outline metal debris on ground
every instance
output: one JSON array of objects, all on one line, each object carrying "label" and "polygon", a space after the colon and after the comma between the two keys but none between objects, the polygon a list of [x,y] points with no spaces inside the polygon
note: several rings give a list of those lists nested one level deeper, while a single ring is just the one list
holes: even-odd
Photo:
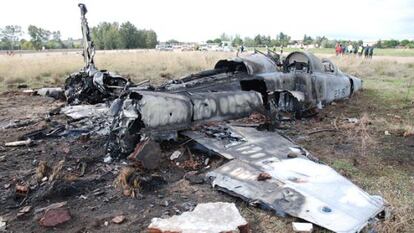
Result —
[{"label": "metal debris on ground", "polygon": [[38,95],[49,97],[60,100],[64,100],[65,98],[63,89],[59,87],[55,87],[53,88],[41,88],[35,91],[34,93]]},{"label": "metal debris on ground", "polygon": [[27,139],[27,140],[18,141],[10,142],[5,143],[5,146],[8,147],[14,147],[23,146],[27,146],[31,145],[33,141],[31,139]]},{"label": "metal debris on ground", "polygon": [[[228,126],[228,129],[239,135],[243,135],[244,143],[231,147],[226,147],[228,141],[219,137],[204,135],[200,132],[188,131],[184,133],[207,148],[226,158],[231,158],[232,160],[207,174],[213,186],[231,195],[239,197],[251,203],[255,203],[266,209],[272,209],[281,216],[287,214],[304,219],[315,224],[336,232],[356,232],[361,230],[367,223],[384,209],[384,202],[381,197],[368,194],[326,165],[314,161],[313,157],[307,151],[276,132],[259,131],[253,128]],[[289,158],[288,154],[293,150],[301,152],[298,157]],[[272,177],[264,182],[258,179],[264,173]]]},{"label": "metal debris on ground", "polygon": [[210,233],[235,232],[246,233],[250,232],[248,223],[240,214],[234,203],[217,202],[215,203],[203,203],[199,204],[190,212],[185,212],[180,215],[173,216],[167,219],[155,218],[151,220],[151,223],[148,227],[148,233],[166,233],[170,232],[191,233]]}]

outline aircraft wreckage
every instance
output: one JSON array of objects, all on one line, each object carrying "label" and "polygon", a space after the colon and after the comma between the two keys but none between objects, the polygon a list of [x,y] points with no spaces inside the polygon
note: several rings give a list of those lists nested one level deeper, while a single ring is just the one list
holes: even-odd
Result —
[{"label": "aircraft wreckage", "polygon": [[[94,63],[95,50],[85,15],[87,11],[85,5],[80,4],[81,12],[85,68],[67,78],[64,92],[68,105],[62,109],[63,114],[75,119],[86,119],[94,124],[89,130],[95,133],[108,135],[106,162],[135,154],[154,141],[170,140],[179,137],[187,137],[211,152],[230,160],[219,168],[209,171],[206,176],[214,187],[226,193],[275,212],[279,215],[289,214],[336,232],[358,232],[381,212],[384,210],[384,200],[378,196],[371,196],[329,167],[320,162],[306,150],[275,130],[279,122],[288,118],[301,118],[316,114],[318,110],[334,101],[348,98],[362,88],[362,80],[339,70],[333,63],[326,59],[321,60],[311,53],[298,51],[291,53],[284,58],[270,51],[266,53],[259,52],[218,61],[213,69],[191,74],[180,79],[169,81],[159,86],[153,86],[148,81],[136,84],[129,80],[104,70],[98,70]],[[262,113],[266,118],[266,125],[259,130],[255,127],[238,126],[232,121],[250,116],[255,113]],[[261,180],[257,178],[262,174],[267,174],[269,179]]]}]

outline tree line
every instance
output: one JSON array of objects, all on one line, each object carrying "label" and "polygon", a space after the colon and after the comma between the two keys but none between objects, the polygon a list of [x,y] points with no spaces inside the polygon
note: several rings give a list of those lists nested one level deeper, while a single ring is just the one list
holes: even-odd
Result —
[{"label": "tree line", "polygon": [[[326,48],[335,48],[336,43],[345,44],[353,44],[354,46],[358,46],[363,44],[363,40],[335,40],[329,39],[324,36],[320,36],[312,37],[308,35],[304,35],[302,40],[292,40],[290,36],[282,32],[281,32],[274,37],[273,38],[267,35],[258,34],[252,38],[253,37],[245,37],[243,40],[239,35],[231,36],[224,33],[218,37],[214,39],[210,39],[205,42],[210,43],[220,44],[226,41],[230,41],[233,47],[242,45],[248,47],[278,47],[299,44],[306,46],[307,45],[315,45],[315,47]],[[380,48],[414,48],[414,40],[396,40],[393,39],[389,40],[377,40],[375,47]]]},{"label": "tree line", "polygon": [[[157,41],[157,35],[155,31],[151,30],[139,29],[130,22],[127,22],[120,24],[116,22],[111,23],[107,22],[103,22],[91,28],[91,35],[97,49],[124,49],[147,48],[155,48]],[[3,28],[0,28],[0,50],[31,50],[54,49],[63,49],[78,48],[81,46],[80,39],[76,40],[69,38],[66,40],[62,40],[60,31],[52,31],[33,25],[29,25],[27,29],[27,35],[31,38],[28,40],[23,37],[24,33],[21,26],[17,25],[8,25]]]}]

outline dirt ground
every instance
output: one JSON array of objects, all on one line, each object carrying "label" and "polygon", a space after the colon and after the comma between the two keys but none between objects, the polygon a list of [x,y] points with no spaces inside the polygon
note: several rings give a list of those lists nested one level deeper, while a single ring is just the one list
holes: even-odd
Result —
[{"label": "dirt ground", "polygon": [[[213,201],[222,201],[235,202],[242,214],[251,224],[252,232],[292,232],[292,217],[279,217],[270,212],[262,210],[215,190],[208,184],[192,184],[183,176],[191,171],[205,171],[218,166],[224,162],[221,158],[211,158],[209,166],[203,164],[208,155],[197,153],[191,153],[177,143],[162,144],[162,161],[159,169],[148,171],[137,168],[144,175],[157,178],[141,184],[134,198],[124,194],[114,181],[122,168],[135,165],[125,160],[108,164],[103,163],[105,137],[94,136],[75,138],[49,138],[36,141],[31,146],[15,147],[0,147],[0,214],[7,223],[7,232],[144,232],[152,218],[169,216],[190,210],[198,203]],[[414,193],[414,153],[414,137],[408,137],[392,134],[387,136],[362,116],[361,112],[378,112],[374,105],[370,105],[370,94],[365,91],[348,100],[327,107],[314,117],[293,122],[283,122],[284,133],[313,153],[317,157],[331,166],[370,193],[382,195],[393,206],[393,215],[387,220],[380,222],[376,227],[379,232],[413,232],[413,218],[402,215],[403,212],[413,214],[411,195],[406,201],[396,201],[395,191],[403,186]],[[0,130],[0,144],[13,141],[27,133],[67,121],[64,117],[51,114],[58,107],[65,103],[44,97],[24,95],[19,92],[8,92],[0,95],[0,124],[3,128],[11,121],[19,120],[24,123],[28,119],[32,120],[28,125]],[[41,213],[36,213],[36,209],[67,200],[66,208],[70,211],[71,220],[57,227],[45,228],[38,223]],[[44,160],[51,169],[58,167],[59,161],[64,161],[60,176],[54,181],[36,181],[36,169]],[[179,163],[170,161],[169,157],[176,148],[185,152]],[[16,196],[16,185],[28,185],[30,190],[26,195]],[[390,175],[398,177],[390,187],[382,186],[381,180]],[[123,214],[127,219],[121,224],[112,223],[111,218]],[[24,206],[32,206],[28,213],[18,214]],[[357,118],[360,123],[349,123],[348,118]],[[318,228],[316,232],[327,232]],[[380,143],[370,143],[375,140]]]}]

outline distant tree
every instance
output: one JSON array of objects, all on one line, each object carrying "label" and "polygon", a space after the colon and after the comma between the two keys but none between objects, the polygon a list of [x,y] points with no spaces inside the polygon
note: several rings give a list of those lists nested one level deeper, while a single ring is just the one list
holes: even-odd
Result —
[{"label": "distant tree", "polygon": [[305,33],[303,40],[303,44],[305,45],[309,45],[313,43],[314,42],[312,37],[311,36],[307,36]]},{"label": "distant tree", "polygon": [[157,34],[152,30],[144,30],[145,40],[145,48],[155,48],[158,42],[157,39]]},{"label": "distant tree", "polygon": [[179,44],[180,42],[179,41],[174,39],[169,39],[171,40],[166,41],[166,43],[171,44]]},{"label": "distant tree", "polygon": [[222,40],[219,38],[217,38],[213,40],[213,43],[220,44],[222,43]]},{"label": "distant tree", "polygon": [[41,49],[47,42],[49,39],[51,33],[49,31],[33,25],[29,25],[28,30],[29,35],[31,38],[31,42],[34,48],[37,50]]},{"label": "distant tree", "polygon": [[237,47],[235,46],[239,46],[243,44],[243,40],[241,39],[239,35],[236,35],[233,40],[232,42],[232,46]]},{"label": "distant tree", "polygon": [[215,43],[213,42],[215,41],[210,39],[205,42],[207,43]]},{"label": "distant tree", "polygon": [[60,31],[54,31],[50,33],[52,34],[51,35],[52,39],[47,42],[46,47],[52,49],[58,49],[65,48],[65,46],[61,39],[61,35]]},{"label": "distant tree", "polygon": [[399,41],[397,40],[392,39],[390,40],[386,40],[382,41],[382,47],[385,48],[394,48],[399,45]]},{"label": "distant tree", "polygon": [[400,44],[401,46],[406,47],[407,47],[410,42],[409,40],[405,39],[401,41]]},{"label": "distant tree", "polygon": [[124,48],[128,49],[137,48],[140,46],[140,39],[139,37],[138,30],[135,25],[134,26],[131,22],[127,21],[127,22],[121,24],[119,31],[121,43],[121,47]]},{"label": "distant tree", "polygon": [[254,46],[261,46],[262,44],[262,39],[261,41],[262,37],[259,33],[258,36],[257,34],[254,38]]},{"label": "distant tree", "polygon": [[291,37],[286,34],[285,34],[282,32],[280,32],[276,37],[276,42],[279,44],[274,46],[281,46],[285,47],[290,43]]},{"label": "distant tree", "polygon": [[231,41],[231,37],[225,33],[222,33],[220,36],[220,40],[223,41]]},{"label": "distant tree", "polygon": [[247,47],[253,47],[255,46],[255,42],[254,39],[253,39],[249,37],[245,37],[244,40],[244,45]]},{"label": "distant tree", "polygon": [[119,24],[116,22],[111,23],[107,22],[103,22],[99,24],[98,25],[98,26],[92,28],[92,37],[97,48],[98,49],[104,49],[109,50],[122,48],[122,42],[121,37],[119,31]]},{"label": "distant tree", "polygon": [[28,41],[24,39],[20,40],[20,43],[21,49],[26,50],[33,50],[35,49],[31,41]]},{"label": "distant tree", "polygon": [[4,28],[0,30],[0,35],[1,39],[4,43],[9,45],[11,47],[8,49],[14,50],[15,45],[16,45],[19,40],[19,39],[22,34],[22,30],[20,26],[16,25],[8,25]]}]

